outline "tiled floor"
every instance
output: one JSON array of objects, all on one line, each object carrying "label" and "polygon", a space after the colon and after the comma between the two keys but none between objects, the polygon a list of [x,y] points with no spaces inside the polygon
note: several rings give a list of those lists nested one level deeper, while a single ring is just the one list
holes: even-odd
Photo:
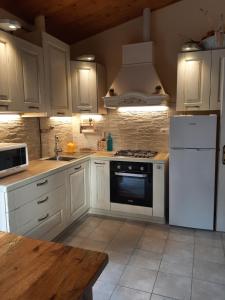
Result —
[{"label": "tiled floor", "polygon": [[148,224],[140,222],[136,222],[92,216],[89,216],[80,223],[71,228],[67,235],[60,240],[66,244],[94,250],[107,252],[109,255],[109,263],[95,285],[93,290],[94,300],[164,300],[168,299],[199,300],[225,300],[225,234],[198,230],[176,228],[166,225]]}]

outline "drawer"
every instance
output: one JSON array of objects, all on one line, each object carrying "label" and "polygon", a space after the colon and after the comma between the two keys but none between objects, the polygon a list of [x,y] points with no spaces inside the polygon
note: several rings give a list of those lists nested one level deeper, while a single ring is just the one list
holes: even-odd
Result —
[{"label": "drawer", "polygon": [[6,211],[10,211],[14,210],[35,199],[65,184],[65,174],[64,172],[60,172],[53,175],[46,177],[43,178],[30,184],[24,186],[8,193],[8,198],[7,200],[8,204],[6,210]]},{"label": "drawer", "polygon": [[52,215],[61,209],[64,209],[66,205],[66,194],[65,185],[58,188],[54,191],[50,193],[45,194],[38,198],[32,201],[9,213],[9,226],[10,231],[15,232],[19,234],[23,234],[28,231],[37,226],[46,220]]},{"label": "drawer", "polygon": [[65,228],[65,211],[63,210],[58,210],[45,221],[23,235],[37,239],[51,240],[61,233]]}]

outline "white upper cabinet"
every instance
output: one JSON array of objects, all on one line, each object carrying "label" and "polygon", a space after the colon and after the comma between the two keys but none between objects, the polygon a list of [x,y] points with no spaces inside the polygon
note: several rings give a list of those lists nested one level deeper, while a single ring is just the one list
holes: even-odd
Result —
[{"label": "white upper cabinet", "polygon": [[200,51],[198,52],[194,52],[179,54],[178,60],[177,97],[177,110],[183,111],[188,110],[208,110],[210,101],[210,81],[211,59],[211,51]]},{"label": "white upper cabinet", "polygon": [[89,62],[71,61],[71,72],[72,90],[72,94],[73,112],[83,113],[106,113],[106,109],[104,109],[104,103],[102,98],[105,94],[106,91],[105,86],[105,76],[104,67],[94,62]]},{"label": "white upper cabinet", "polygon": [[21,83],[23,90],[23,104],[20,110],[27,112],[44,112],[46,109],[45,105],[44,90],[44,70],[43,55],[42,48],[27,42],[20,39],[15,40],[19,56],[20,57]]},{"label": "white upper cabinet", "polygon": [[224,65],[225,53],[225,49],[218,49],[220,50],[199,51],[179,54],[178,59],[177,89],[177,111],[184,111],[219,110],[221,103],[221,97],[223,85],[219,83],[223,80],[225,64]]},{"label": "white upper cabinet", "polygon": [[71,115],[72,111],[71,92],[70,67],[70,49],[68,45],[57,39],[43,32],[44,63],[45,64],[46,96],[50,105],[51,115],[62,116]]},{"label": "white upper cabinet", "polygon": [[23,93],[22,86],[20,83],[20,75],[21,75],[20,71],[19,56],[16,49],[14,39],[8,34],[0,31],[0,111],[17,111],[21,109],[21,104],[23,100]]},{"label": "white upper cabinet", "polygon": [[221,106],[224,87],[225,57],[225,49],[222,49],[218,50],[213,50],[212,53],[212,60],[211,81],[211,87],[210,104],[210,108],[213,110],[219,110]]}]

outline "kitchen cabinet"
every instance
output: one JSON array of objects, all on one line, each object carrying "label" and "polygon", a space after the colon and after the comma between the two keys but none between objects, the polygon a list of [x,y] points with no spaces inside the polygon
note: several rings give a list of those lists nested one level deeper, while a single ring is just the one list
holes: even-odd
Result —
[{"label": "kitchen cabinet", "polygon": [[70,64],[70,49],[68,45],[44,32],[42,35],[43,41],[44,56],[45,74],[45,80],[46,96],[49,102],[50,106],[51,115],[60,116],[64,116],[71,115],[72,111],[71,92]]},{"label": "kitchen cabinet", "polygon": [[21,106],[20,110],[26,112],[42,112],[46,111],[45,103],[44,90],[44,70],[43,53],[42,48],[32,44],[20,39],[15,38],[16,49],[19,56],[20,70],[21,75],[20,78],[20,85],[22,86],[23,94],[23,102]]},{"label": "kitchen cabinet", "polygon": [[219,110],[220,108],[222,89],[223,87],[220,83],[224,75],[224,65],[225,49],[221,49],[217,50],[202,51],[192,52],[188,52],[179,54],[178,59],[177,88],[177,111],[192,111],[215,110]]},{"label": "kitchen cabinet", "polygon": [[74,113],[100,113],[102,114],[106,113],[106,109],[104,107],[104,102],[102,97],[105,96],[106,92],[105,71],[103,66],[94,62],[71,61],[71,72],[72,94],[72,105]]},{"label": "kitchen cabinet", "polygon": [[90,190],[89,181],[89,162],[85,162],[83,163],[75,166],[71,168],[67,171],[67,181],[68,203],[68,222],[70,223],[77,219],[89,209],[89,188]]},{"label": "kitchen cabinet", "polygon": [[110,210],[110,176],[109,161],[103,160],[93,160],[91,163],[91,184],[92,188],[91,197],[91,207],[95,209],[106,210]]},{"label": "kitchen cabinet", "polygon": [[6,193],[1,193],[1,202],[5,203],[1,211],[1,230],[12,232],[17,234],[29,236],[33,238],[39,238],[48,240],[52,239],[64,230],[66,225],[66,193],[65,172],[58,172],[58,173],[45,177]]},{"label": "kitchen cabinet", "polygon": [[19,61],[19,56],[15,44],[13,37],[6,33],[0,30],[0,112],[9,111],[20,111],[21,107],[23,95],[22,85],[20,83],[20,74],[21,76]]}]

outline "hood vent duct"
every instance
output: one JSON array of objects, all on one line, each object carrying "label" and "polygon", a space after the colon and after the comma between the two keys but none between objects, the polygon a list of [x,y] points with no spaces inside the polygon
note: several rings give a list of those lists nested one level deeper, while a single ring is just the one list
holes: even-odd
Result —
[{"label": "hood vent duct", "polygon": [[157,73],[154,67],[153,56],[153,42],[150,41],[150,18],[151,14],[149,8],[145,8],[143,14],[143,38],[144,42],[135,44],[130,44],[122,46],[122,66],[111,86],[106,96],[104,97],[105,107],[114,109],[119,107],[146,106],[160,105],[165,104],[168,97],[163,88]]}]

